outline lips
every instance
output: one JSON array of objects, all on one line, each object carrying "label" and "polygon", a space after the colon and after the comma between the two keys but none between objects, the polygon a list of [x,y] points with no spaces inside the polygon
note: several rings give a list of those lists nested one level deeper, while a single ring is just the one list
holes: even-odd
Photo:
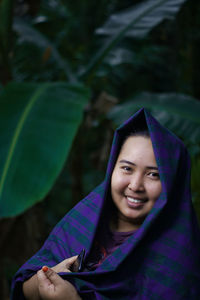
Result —
[{"label": "lips", "polygon": [[143,206],[147,201],[147,199],[143,199],[135,198],[128,196],[126,196],[128,207],[133,208],[138,208],[138,209],[143,207]]},{"label": "lips", "polygon": [[128,196],[126,196],[127,200],[132,203],[143,203],[147,201],[146,199],[141,199],[135,198]]}]

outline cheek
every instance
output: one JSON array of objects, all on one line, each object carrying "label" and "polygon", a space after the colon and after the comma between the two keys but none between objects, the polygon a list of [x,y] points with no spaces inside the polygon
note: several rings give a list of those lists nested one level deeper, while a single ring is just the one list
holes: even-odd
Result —
[{"label": "cheek", "polygon": [[111,189],[112,193],[115,192],[117,192],[123,189],[127,186],[127,180],[125,176],[123,176],[118,172],[113,172],[113,174],[111,180]]},{"label": "cheek", "polygon": [[158,200],[156,199],[160,196],[162,189],[161,182],[154,182],[156,183],[149,184],[147,188],[149,197],[155,200]]}]

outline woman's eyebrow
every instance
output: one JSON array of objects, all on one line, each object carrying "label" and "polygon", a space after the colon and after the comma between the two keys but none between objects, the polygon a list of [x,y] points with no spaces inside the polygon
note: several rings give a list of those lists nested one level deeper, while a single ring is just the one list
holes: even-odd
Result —
[{"label": "woman's eyebrow", "polygon": [[121,160],[118,162],[123,163],[125,163],[135,166],[137,165],[132,162],[125,160]]},{"label": "woman's eyebrow", "polygon": [[[136,166],[136,164],[127,160],[120,160],[119,163],[126,163],[131,165]],[[158,170],[158,167],[154,166],[146,166],[147,170],[148,169]]]}]

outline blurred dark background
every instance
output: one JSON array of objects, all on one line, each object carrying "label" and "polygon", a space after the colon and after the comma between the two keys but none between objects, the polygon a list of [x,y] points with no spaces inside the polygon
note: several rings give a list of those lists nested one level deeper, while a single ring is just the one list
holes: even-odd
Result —
[{"label": "blurred dark background", "polygon": [[[199,183],[200,161],[200,58],[200,2],[194,0],[182,1],[154,1],[158,6],[152,5],[153,1],[120,0],[100,0],[96,2],[92,0],[75,1],[59,0],[18,0],[14,1],[0,0],[0,118],[1,146],[0,153],[2,157],[0,169],[0,263],[1,267],[0,288],[0,299],[5,300],[9,299],[11,279],[20,266],[39,249],[55,224],[82,198],[103,180],[112,139],[113,132],[117,125],[135,112],[139,108],[145,106],[166,126],[180,137],[188,148],[192,161],[192,192],[195,208],[200,221],[200,188]],[[65,88],[77,103],[83,101],[78,90],[79,82],[87,92],[84,101],[84,105],[77,106],[81,115],[81,121],[77,125],[69,142],[68,148],[56,172],[43,197],[35,197],[29,205],[22,204],[17,211],[23,189],[21,188],[18,198],[13,195],[11,200],[3,190],[3,186],[12,191],[11,182],[6,183],[3,166],[10,152],[8,138],[12,131],[17,127],[19,116],[23,115],[23,106],[20,99],[22,93],[30,100],[27,89],[37,92],[45,83],[52,84],[62,82],[68,84]],[[30,167],[25,175],[33,180],[34,175]],[[62,90],[58,85],[59,100],[63,97]],[[18,168],[24,163],[15,157]],[[38,156],[34,164],[42,168]],[[69,134],[67,131],[60,139],[67,139]],[[48,110],[48,100],[43,106],[43,110]],[[138,14],[139,8],[144,13],[143,17]],[[52,127],[48,125],[48,134],[51,134]],[[42,136],[37,142],[40,149]],[[9,202],[9,209],[2,209]],[[59,136],[58,127],[54,135]],[[53,104],[58,108],[58,102]],[[29,140],[22,145],[29,144]],[[66,115],[71,113],[70,109]]]}]

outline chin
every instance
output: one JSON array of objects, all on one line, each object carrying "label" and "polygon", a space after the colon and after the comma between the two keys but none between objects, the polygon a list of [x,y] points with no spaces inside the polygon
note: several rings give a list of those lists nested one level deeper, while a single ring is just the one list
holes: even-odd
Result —
[{"label": "chin", "polygon": [[141,225],[144,221],[147,215],[136,215],[126,214],[128,215],[124,215],[124,216],[127,220],[128,221],[131,223]]},{"label": "chin", "polygon": [[138,223],[142,224],[144,221],[147,215],[146,214],[144,215],[140,215],[136,214],[138,215],[134,214],[136,215],[130,214],[121,214],[121,217],[125,220],[126,220],[131,223]]}]

